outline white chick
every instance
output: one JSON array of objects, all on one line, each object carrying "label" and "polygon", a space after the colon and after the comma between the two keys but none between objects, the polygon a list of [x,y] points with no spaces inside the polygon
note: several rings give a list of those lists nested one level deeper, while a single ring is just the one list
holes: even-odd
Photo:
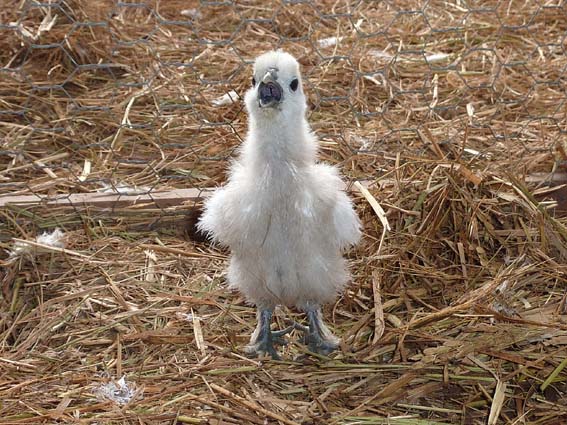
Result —
[{"label": "white chick", "polygon": [[[228,277],[229,285],[237,289],[258,308],[258,324],[247,347],[248,354],[278,356],[273,344],[284,344],[282,336],[296,328],[306,332],[305,341],[312,352],[327,354],[336,349],[339,340],[322,321],[321,305],[333,301],[350,278],[342,252],[349,246],[357,243],[361,235],[360,222],[347,195],[341,190],[342,184],[337,169],[331,166],[317,163],[317,142],[305,117],[306,105],[298,62],[288,53],[279,50],[265,53],[256,59],[251,87],[245,95],[245,102],[249,116],[249,132],[237,160],[232,166],[227,184],[214,192],[205,204],[204,213],[199,223],[200,230],[209,233],[213,240],[229,247],[231,255]],[[299,308],[305,312],[309,321],[309,327],[295,325],[278,332],[272,332],[270,326],[273,310],[278,305]]]}]

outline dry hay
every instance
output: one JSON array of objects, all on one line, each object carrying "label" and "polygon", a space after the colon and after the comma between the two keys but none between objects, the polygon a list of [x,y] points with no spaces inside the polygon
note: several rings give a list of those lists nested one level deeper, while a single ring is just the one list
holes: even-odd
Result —
[{"label": "dry hay", "polygon": [[[2,250],[0,336],[0,423],[198,423],[365,424],[502,423],[559,424],[567,421],[567,326],[565,186],[567,61],[567,5],[483,1],[467,9],[463,2],[362,2],[355,7],[340,2],[213,4],[174,1],[148,2],[146,7],[100,0],[91,2],[63,1],[50,8],[14,0],[0,10],[0,163],[1,195],[87,193],[111,187],[142,191],[214,186],[223,181],[225,166],[247,130],[241,102],[215,106],[213,101],[233,90],[241,96],[249,84],[250,59],[266,49],[280,46],[297,55],[306,73],[311,121],[321,140],[321,158],[338,165],[351,180],[365,180],[393,227],[379,251],[383,227],[364,196],[352,192],[365,227],[365,241],[350,254],[354,278],[349,291],[325,313],[342,340],[342,350],[330,359],[309,356],[293,334],[280,362],[244,358],[240,350],[254,326],[254,310],[223,286],[226,253],[184,238],[195,218],[193,202],[167,207],[149,204],[117,208],[12,206],[0,210]],[[16,259],[7,256],[17,245],[13,238],[30,241],[57,226],[65,231],[65,248],[38,246]],[[296,312],[280,311],[276,318],[280,328],[288,317],[301,318]]]}]

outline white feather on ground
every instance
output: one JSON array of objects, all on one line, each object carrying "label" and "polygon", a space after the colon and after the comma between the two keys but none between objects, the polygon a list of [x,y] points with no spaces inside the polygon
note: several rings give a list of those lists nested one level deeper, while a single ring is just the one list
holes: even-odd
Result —
[{"label": "white feather on ground", "polygon": [[236,91],[232,90],[220,97],[213,100],[212,103],[214,106],[218,107],[231,104],[236,103],[240,98]]},{"label": "white feather on ground", "polygon": [[133,399],[136,394],[136,385],[130,382],[126,382],[126,377],[124,376],[117,380],[102,384],[94,390],[94,394],[101,400],[110,400],[119,405],[124,405],[129,403]]},{"label": "white feather on ground", "polygon": [[[51,232],[45,232],[36,237],[35,242],[40,244],[58,248],[65,248],[65,233],[58,228],[56,228]],[[37,247],[23,241],[16,241],[12,249],[9,254],[9,259],[13,261],[25,255],[32,255],[38,251]]]}]

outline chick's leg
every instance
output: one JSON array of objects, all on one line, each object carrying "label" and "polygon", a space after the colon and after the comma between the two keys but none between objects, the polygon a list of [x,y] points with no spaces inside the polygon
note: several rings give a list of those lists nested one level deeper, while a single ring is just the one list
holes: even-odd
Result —
[{"label": "chick's leg", "polygon": [[324,323],[321,310],[319,306],[310,306],[304,309],[310,325],[307,327],[299,325],[295,325],[295,328],[300,330],[305,333],[304,341],[307,345],[310,351],[318,354],[327,355],[337,349],[339,345],[339,340]]},{"label": "chick's leg", "polygon": [[281,359],[274,347],[274,344],[281,345],[285,345],[288,343],[284,340],[283,336],[289,333],[294,329],[293,325],[285,329],[278,331],[271,331],[270,327],[273,313],[273,308],[259,308],[257,313],[258,321],[257,327],[251,337],[250,343],[245,348],[245,352],[252,356],[261,356],[270,355],[274,360]]}]

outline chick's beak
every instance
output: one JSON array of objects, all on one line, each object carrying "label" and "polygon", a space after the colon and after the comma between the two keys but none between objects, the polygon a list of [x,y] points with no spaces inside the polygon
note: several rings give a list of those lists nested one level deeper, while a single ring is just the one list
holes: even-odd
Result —
[{"label": "chick's beak", "polygon": [[277,77],[273,71],[269,70],[264,76],[258,87],[258,98],[260,107],[273,107],[280,103],[283,97],[283,92],[282,88],[277,81]]}]

